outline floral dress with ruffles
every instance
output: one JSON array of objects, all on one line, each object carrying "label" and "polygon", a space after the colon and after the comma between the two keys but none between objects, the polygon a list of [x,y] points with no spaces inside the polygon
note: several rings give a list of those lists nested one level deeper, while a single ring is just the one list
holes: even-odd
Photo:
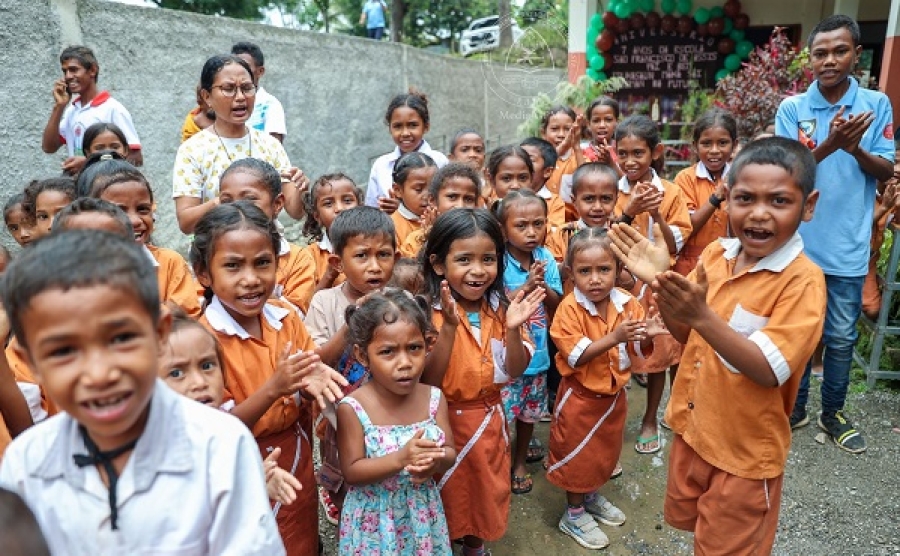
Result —
[{"label": "floral dress with ruffles", "polygon": [[[382,554],[405,555],[451,555],[450,540],[440,494],[433,479],[417,485],[412,483],[410,474],[406,470],[379,483],[362,486],[350,486],[345,499],[341,516],[339,555],[365,555]],[[438,426],[435,419],[441,396],[440,389],[431,387],[428,419],[408,425],[374,425],[361,405],[353,397],[345,397],[340,402],[353,408],[363,427],[367,458],[386,456],[402,449],[420,428],[425,430],[424,438],[443,443],[446,435]]]}]

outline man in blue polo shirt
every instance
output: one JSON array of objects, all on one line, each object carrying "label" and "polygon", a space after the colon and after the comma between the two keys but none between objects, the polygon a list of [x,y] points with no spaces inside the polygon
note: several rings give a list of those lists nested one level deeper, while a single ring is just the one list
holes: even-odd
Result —
[{"label": "man in blue polo shirt", "polygon": [[[801,141],[810,148],[818,163],[816,185],[820,192],[814,219],[799,226],[806,253],[826,273],[827,307],[822,340],[825,346],[821,413],[817,424],[831,436],[837,446],[853,454],[865,451],[866,443],[863,437],[844,416],[842,412],[848,388],[853,349],[857,339],[856,323],[861,311],[862,288],[866,274],[877,182],[892,177],[894,156],[892,110],[888,97],[882,93],[861,88],[851,74],[861,53],[859,25],[852,19],[841,14],[823,19],[811,32],[808,43],[815,81],[804,94],[785,99],[779,107],[776,118],[776,134]],[[791,418],[792,428],[804,427],[809,421],[806,410],[811,365],[807,365]]]},{"label": "man in blue polo shirt", "polygon": [[375,40],[379,40],[383,37],[385,26],[385,15],[387,8],[383,0],[367,0],[364,4],[360,19],[360,25],[365,24],[367,31],[367,37]]}]

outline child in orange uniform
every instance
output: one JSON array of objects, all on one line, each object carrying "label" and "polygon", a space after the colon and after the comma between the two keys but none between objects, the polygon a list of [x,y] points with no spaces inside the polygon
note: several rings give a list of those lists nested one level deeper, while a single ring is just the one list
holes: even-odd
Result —
[{"label": "child in orange uniform", "polygon": [[362,193],[353,181],[343,173],[325,174],[313,183],[304,197],[305,209],[307,216],[302,233],[309,238],[311,243],[306,247],[315,264],[315,292],[341,284],[344,278],[328,261],[333,251],[328,235],[328,231],[335,217],[342,211],[362,204]]},{"label": "child in orange uniform", "polygon": [[816,162],[809,150],[797,141],[776,137],[750,142],[734,161],[728,177],[729,226],[735,237],[712,243],[705,249],[695,270],[687,278],[666,269],[665,252],[625,227],[613,229],[612,235],[622,260],[643,280],[651,282],[663,319],[674,337],[686,344],[665,417],[676,435],[671,448],[664,518],[674,527],[694,532],[694,551],[698,554],[756,555],[770,554],[776,534],[785,467],[791,442],[790,415],[805,367],[822,331],[826,303],[825,280],[822,271],[805,256],[798,226],[812,218],[818,195],[814,189]]},{"label": "child in orange uniform", "polygon": [[[282,190],[282,178],[275,168],[263,160],[252,158],[245,158],[235,162],[224,171],[220,179],[219,196],[220,203],[225,204],[238,200],[247,200],[252,202],[274,221],[284,206],[284,196]],[[288,302],[306,314],[315,287],[315,266],[310,250],[289,243],[280,232],[281,240],[278,254],[277,283],[273,296]]]},{"label": "child in orange uniform", "polygon": [[486,176],[491,190],[485,202],[490,209],[496,201],[504,198],[508,192],[519,189],[531,187],[534,170],[530,156],[520,147],[516,145],[505,145],[497,148],[492,151],[487,163]]},{"label": "child in orange uniform", "polygon": [[422,253],[426,286],[435,306],[431,317],[439,335],[427,362],[422,382],[441,387],[450,408],[450,423],[458,456],[453,466],[444,474],[439,483],[451,539],[463,538],[463,555],[483,556],[485,540],[498,540],[505,534],[510,504],[510,458],[507,428],[499,390],[508,381],[521,375],[529,364],[532,348],[527,342],[523,326],[545,298],[543,288],[536,288],[527,295],[521,290],[512,301],[507,301],[503,288],[505,241],[499,224],[488,211],[481,209],[455,209],[438,216]]},{"label": "child in orange uniform", "polygon": [[[200,320],[213,331],[221,344],[224,356],[226,396],[236,403],[231,413],[251,428],[262,456],[279,447],[282,451],[279,466],[290,471],[302,484],[314,485],[309,398],[316,398],[320,405],[339,399],[345,379],[319,361],[314,345],[299,316],[288,304],[270,298],[275,287],[280,236],[273,222],[255,205],[244,200],[215,207],[204,215],[196,225],[190,257],[198,280],[206,289],[205,298],[209,301]],[[318,517],[315,489],[302,490],[294,504],[274,508],[280,533],[290,554],[307,556],[316,553],[318,545]]]},{"label": "child in orange uniform", "polygon": [[393,186],[392,193],[399,201],[398,209],[390,214],[396,230],[396,241],[398,246],[403,244],[410,233],[422,227],[422,217],[429,205],[429,196],[428,189],[437,167],[433,159],[426,154],[418,152],[411,152],[401,156],[394,166],[392,172]]},{"label": "child in orange uniform", "polygon": [[691,220],[691,232],[678,256],[674,269],[678,274],[686,275],[695,267],[700,255],[707,245],[727,235],[727,216],[722,204],[726,195],[725,185],[732,153],[737,141],[737,125],[733,116],[725,110],[714,108],[701,115],[694,124],[693,135],[693,145],[699,159],[698,163],[679,172],[673,182],[681,188]]},{"label": "child in orange uniform", "polygon": [[566,215],[565,204],[558,194],[554,194],[547,188],[546,183],[552,174],[557,163],[558,156],[554,147],[547,140],[531,137],[522,141],[520,145],[529,155],[534,169],[532,181],[531,190],[547,202],[548,212],[548,230],[561,228],[566,222]]},{"label": "child in orange uniform", "polygon": [[[630,116],[619,123],[615,134],[620,167],[625,174],[619,181],[619,194],[617,206],[621,221],[629,224],[652,241],[666,245],[672,265],[692,230],[690,216],[680,187],[659,177],[653,167],[654,161],[660,159],[664,150],[656,124],[646,116]],[[654,340],[653,358],[641,363],[639,372],[647,374],[647,404],[635,447],[637,453],[650,454],[660,451],[657,414],[665,386],[666,370],[678,365],[682,347],[669,336],[662,336]],[[648,309],[653,301],[641,293],[637,294]],[[657,223],[660,231],[659,236],[654,235]]]},{"label": "child in orange uniform", "polygon": [[621,526],[626,519],[623,513],[597,492],[611,477],[621,451],[628,399],[620,393],[630,378],[631,362],[653,348],[651,338],[666,331],[658,317],[645,320],[643,307],[633,296],[615,286],[620,269],[605,228],[585,228],[577,233],[569,243],[566,264],[575,286],[559,305],[549,333],[559,351],[556,356],[557,367],[563,378],[559,388],[551,429],[547,479],[553,484],[567,491],[567,509],[559,523],[559,529],[586,548],[601,549],[609,544],[608,538],[598,527],[591,514],[606,525]]},{"label": "child in orange uniform", "polygon": [[161,302],[171,301],[183,309],[189,316],[198,317],[200,312],[196,285],[185,260],[176,251],[152,245],[151,238],[156,218],[153,194],[149,183],[143,174],[127,162],[111,160],[106,162],[109,171],[105,172],[102,180],[95,180],[89,196],[107,201],[117,206],[129,216],[134,232],[134,240],[145,248],[156,266]]}]

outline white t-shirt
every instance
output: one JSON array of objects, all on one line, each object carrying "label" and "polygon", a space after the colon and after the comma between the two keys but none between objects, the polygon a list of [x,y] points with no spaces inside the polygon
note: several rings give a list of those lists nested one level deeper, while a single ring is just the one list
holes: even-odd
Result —
[{"label": "white t-shirt", "polygon": [[286,124],[284,112],[282,105],[278,100],[263,88],[259,87],[256,93],[254,106],[252,114],[247,123],[248,126],[254,129],[268,133],[273,133],[286,135]]},{"label": "white t-shirt", "polygon": [[[393,185],[392,173],[395,164],[401,156],[399,147],[395,147],[393,151],[377,158],[372,166],[364,203],[369,206],[378,207],[378,199],[387,196]],[[433,159],[437,167],[441,168],[448,163],[447,157],[442,153],[431,148],[427,141],[424,140],[416,151],[427,155]]]},{"label": "white t-shirt", "polygon": [[141,144],[129,112],[121,103],[111,97],[108,91],[102,91],[86,106],[81,105],[80,96],[76,96],[65,110],[61,119],[59,128],[60,138],[67,148],[69,156],[83,156],[82,144],[84,132],[92,125],[96,123],[112,123],[118,126],[124,134],[131,149],[141,149]]},{"label": "white t-shirt", "polygon": [[173,198],[186,197],[200,198],[202,203],[218,197],[220,177],[233,161],[251,156],[267,162],[275,167],[280,173],[288,170],[291,165],[285,150],[279,141],[266,133],[250,128],[249,133],[240,139],[218,137],[210,127],[199,132],[179,146],[173,170]]}]

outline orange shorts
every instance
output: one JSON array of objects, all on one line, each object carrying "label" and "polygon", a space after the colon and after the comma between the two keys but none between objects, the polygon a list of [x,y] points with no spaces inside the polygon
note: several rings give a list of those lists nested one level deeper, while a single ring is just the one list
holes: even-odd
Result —
[{"label": "orange shorts", "polygon": [[728,555],[766,555],[771,553],[776,535],[784,476],[762,480],[744,479],[714,467],[701,458],[677,433],[670,449],[667,490],[664,505],[664,520],[675,528],[694,532],[694,553],[699,556]]}]

